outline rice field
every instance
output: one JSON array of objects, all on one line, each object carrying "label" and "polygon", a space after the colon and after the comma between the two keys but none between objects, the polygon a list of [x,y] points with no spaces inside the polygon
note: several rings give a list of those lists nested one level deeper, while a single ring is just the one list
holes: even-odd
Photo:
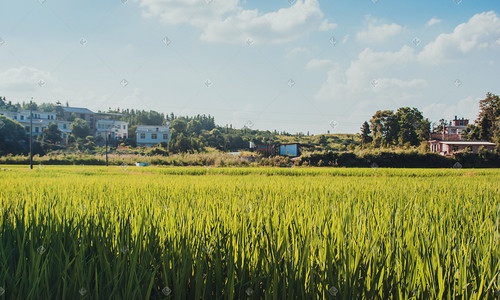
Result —
[{"label": "rice field", "polygon": [[0,166],[0,299],[151,299],[460,299],[496,299],[500,297],[500,170],[471,170],[282,168],[161,168],[73,166],[40,166],[31,171],[24,166]]}]

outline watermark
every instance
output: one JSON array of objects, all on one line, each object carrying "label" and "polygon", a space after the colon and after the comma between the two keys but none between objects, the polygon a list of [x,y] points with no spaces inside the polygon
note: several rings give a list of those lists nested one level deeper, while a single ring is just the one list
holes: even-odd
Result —
[{"label": "watermark", "polygon": [[85,296],[87,294],[87,290],[86,289],[82,287],[79,291],[79,293],[81,296]]},{"label": "watermark", "polygon": [[164,37],[163,37],[162,41],[165,45],[166,46],[168,47],[171,43],[171,40],[166,36]]},{"label": "watermark", "polygon": [[287,85],[291,88],[296,84],[294,80],[293,79],[289,79],[287,83]]},{"label": "watermark", "polygon": [[456,87],[460,87],[462,84],[461,80],[460,79],[456,79],[454,82],[454,84]]},{"label": "watermark", "polygon": [[82,46],[85,46],[87,43],[87,39],[83,37],[82,37],[79,42]]},{"label": "watermark", "polygon": [[166,296],[170,296],[172,292],[172,290],[167,286],[166,288],[165,286],[162,290],[162,293]]},{"label": "watermark", "polygon": [[254,40],[252,38],[248,37],[245,42],[248,46],[250,46],[254,44]]},{"label": "watermark", "polygon": [[330,128],[331,126],[334,130],[337,126],[338,128],[339,123],[337,121],[333,120],[329,122]]},{"label": "watermark", "polygon": [[335,297],[338,293],[338,289],[335,287],[333,286],[329,288],[328,291],[330,295]]},{"label": "watermark", "polygon": [[337,43],[337,41],[335,37],[333,36],[331,36],[329,40],[330,44],[332,44],[334,47]]},{"label": "watermark", "polygon": [[213,83],[210,79],[206,79],[204,83],[207,88],[210,88],[213,84]]},{"label": "watermark", "polygon": [[120,84],[123,86],[121,87],[126,87],[129,83],[126,79],[122,79],[120,82]]},{"label": "watermark", "polygon": [[413,45],[416,47],[417,47],[421,44],[421,40],[417,37],[415,37],[412,41]]},{"label": "watermark", "polygon": [[39,246],[37,249],[37,253],[41,255],[42,255],[46,252],[46,248],[42,245],[43,246]]},{"label": "watermark", "polygon": [[458,169],[456,170],[462,169],[462,164],[461,164],[458,162],[457,162],[453,165],[453,169]]},{"label": "watermark", "polygon": [[254,123],[252,121],[248,120],[245,124],[244,127],[250,129],[254,127]]}]

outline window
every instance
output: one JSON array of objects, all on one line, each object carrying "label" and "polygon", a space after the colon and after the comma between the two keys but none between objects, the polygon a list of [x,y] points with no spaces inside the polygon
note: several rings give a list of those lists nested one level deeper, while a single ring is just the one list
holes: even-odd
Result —
[{"label": "window", "polygon": [[151,137],[153,139],[157,139],[157,134],[152,134]]},{"label": "window", "polygon": [[14,120],[17,120],[17,116],[14,116]]},{"label": "window", "polygon": [[126,125],[123,125],[123,129],[126,130]]},{"label": "window", "polygon": [[141,133],[140,136],[141,139],[145,139],[146,138],[146,134],[145,133]]},{"label": "window", "polygon": [[39,131],[39,127],[35,127],[35,132],[38,133]]},{"label": "window", "polygon": [[51,117],[49,114],[47,117],[50,121]]},{"label": "window", "polygon": [[67,124],[63,124],[63,129],[67,129]]},{"label": "window", "polygon": [[24,116],[22,114],[20,117],[20,120],[24,120]]},{"label": "window", "polygon": [[29,132],[30,131],[30,127],[28,127],[30,126],[26,127],[26,131]]},{"label": "window", "polygon": [[126,139],[127,137],[126,133],[125,135],[124,133],[123,138]]},{"label": "window", "polygon": [[164,140],[168,140],[168,134],[163,134],[163,138]]}]

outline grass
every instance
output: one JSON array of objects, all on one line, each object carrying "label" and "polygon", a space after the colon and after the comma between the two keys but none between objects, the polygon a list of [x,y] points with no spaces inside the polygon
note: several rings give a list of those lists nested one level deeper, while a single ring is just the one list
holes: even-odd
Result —
[{"label": "grass", "polygon": [[495,299],[500,294],[500,197],[500,170],[350,169],[306,168],[196,168],[52,166],[36,166],[32,172],[24,166],[0,166],[0,286],[4,299],[57,299],[61,298],[114,299],[305,299],[399,298],[404,299],[451,298]]}]

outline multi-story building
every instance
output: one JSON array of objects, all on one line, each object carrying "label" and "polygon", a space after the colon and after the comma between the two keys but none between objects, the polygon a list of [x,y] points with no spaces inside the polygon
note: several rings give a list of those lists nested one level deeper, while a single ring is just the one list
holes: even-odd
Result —
[{"label": "multi-story building", "polygon": [[477,153],[481,147],[491,151],[494,150],[496,144],[485,141],[464,141],[462,135],[464,133],[469,123],[469,119],[458,119],[456,115],[454,120],[450,121],[448,125],[444,126],[442,132],[431,134],[430,149],[433,152],[438,152],[443,155],[450,155],[458,151],[463,151],[467,149],[475,153]]},{"label": "multi-story building", "polygon": [[128,123],[123,121],[114,120],[106,119],[96,120],[96,130],[95,137],[105,137],[108,133],[108,137],[112,139],[128,139]]},{"label": "multi-story building", "polygon": [[86,108],[72,107],[63,107],[64,115],[64,119],[67,120],[71,118],[73,116],[84,120],[88,123],[90,128],[93,130],[95,129],[95,121],[94,117],[95,113],[90,110]]},{"label": "multi-story building", "polygon": [[168,142],[170,139],[170,130],[168,126],[158,126],[142,125],[138,125],[136,130],[137,138],[137,146],[142,146],[151,147],[161,142]]},{"label": "multi-story building", "polygon": [[26,134],[30,134],[30,127],[32,124],[32,133],[34,137],[41,135],[43,131],[49,124],[53,123],[57,125],[59,129],[62,133],[63,143],[66,143],[68,135],[71,133],[70,124],[72,122],[61,120],[57,120],[55,112],[49,112],[33,111],[32,114],[33,118],[30,120],[30,110],[24,110],[17,112],[12,112],[0,111],[0,115],[3,115],[20,123],[26,130]]}]

